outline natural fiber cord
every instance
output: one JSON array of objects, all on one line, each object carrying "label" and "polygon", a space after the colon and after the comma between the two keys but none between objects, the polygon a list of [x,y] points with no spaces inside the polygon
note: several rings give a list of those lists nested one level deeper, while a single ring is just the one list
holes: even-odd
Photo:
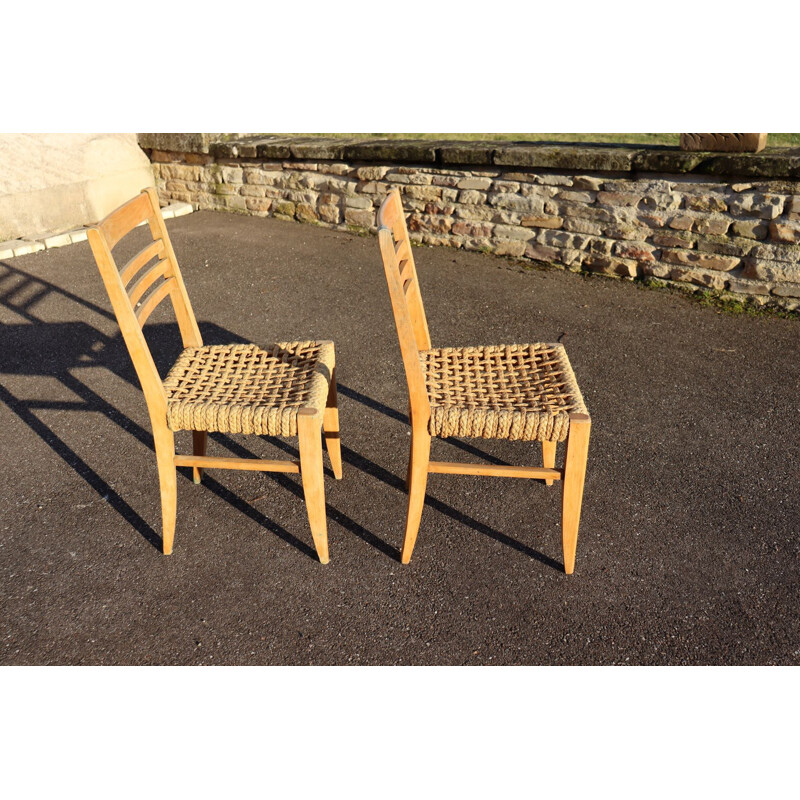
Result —
[{"label": "natural fiber cord", "polygon": [[424,372],[431,409],[430,434],[439,437],[455,436],[534,441],[564,441],[568,434],[570,413],[587,413],[577,382],[562,344],[536,344],[434,349],[420,352],[419,356]]},{"label": "natural fiber cord", "polygon": [[302,408],[312,408],[322,413],[326,403],[329,384],[334,366],[334,347],[332,342],[307,341],[274,344],[265,349],[250,344],[240,345],[208,346],[185,349],[175,363],[164,382],[167,398],[168,426],[172,431],[191,430],[279,436],[297,436],[297,413]]}]

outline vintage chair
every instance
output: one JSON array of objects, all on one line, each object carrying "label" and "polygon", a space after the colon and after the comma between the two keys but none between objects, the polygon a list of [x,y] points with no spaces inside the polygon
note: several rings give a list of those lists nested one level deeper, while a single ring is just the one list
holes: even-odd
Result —
[{"label": "vintage chair", "polygon": [[[192,466],[195,484],[200,482],[204,467],[300,473],[313,539],[321,563],[329,562],[323,476],[321,429],[324,433],[335,478],[342,478],[333,342],[325,341],[283,342],[260,348],[252,344],[204,346],[154,190],[147,189],[88,230],[89,241],[145,396],[152,425],[160,485],[163,527],[163,553],[172,553],[176,516],[176,466]],[[211,431],[299,438],[300,461],[206,457],[207,432]],[[141,328],[158,305],[167,297],[171,298],[184,348],[162,383]],[[145,220],[153,240],[119,271],[111,251],[122,238]],[[193,431],[193,455],[175,455],[174,431]]]},{"label": "vintage chair", "polygon": [[[591,422],[562,344],[534,344],[432,349],[431,342],[399,191],[394,189],[386,197],[378,213],[379,242],[408,385],[412,438],[407,483],[409,494],[407,518],[401,560],[408,564],[417,538],[429,472],[545,479],[548,486],[555,480],[563,480],[562,523],[564,564],[567,575],[573,573]],[[542,442],[544,468],[430,461],[431,437],[478,437]],[[556,443],[566,441],[565,468],[555,469]]]}]

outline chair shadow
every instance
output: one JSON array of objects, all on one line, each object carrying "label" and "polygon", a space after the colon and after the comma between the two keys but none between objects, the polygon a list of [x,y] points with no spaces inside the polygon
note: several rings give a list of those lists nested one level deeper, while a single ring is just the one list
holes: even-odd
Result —
[{"label": "chair shadow", "polygon": [[[77,404],[57,403],[30,405],[17,399],[0,384],[0,399],[70,467],[102,498],[108,502],[114,510],[152,545],[157,549],[161,549],[161,538],[153,529],[108,483],[49,428],[37,418],[32,409],[39,408],[74,410]],[[85,406],[79,410],[99,410]]]},{"label": "chair shadow", "polygon": [[[105,319],[116,322],[114,314],[60,287],[5,262],[0,262],[0,305],[22,318],[22,323],[0,323],[0,375],[40,376],[56,380],[80,399],[76,401],[21,399],[0,382],[0,400],[43,441],[155,549],[161,550],[162,540],[151,525],[123,499],[95,469],[37,416],[35,411],[52,410],[101,413],[154,453],[152,434],[102,397],[71,372],[76,369],[90,367],[106,369],[141,392],[138,380],[121,334],[108,335],[84,321],[46,322],[36,314],[38,304],[55,295]],[[205,476],[204,483],[209,490],[312,559],[318,559],[315,550],[270,519],[211,477]],[[180,352],[181,346],[177,325],[173,323],[146,325],[145,334],[155,362],[163,375]],[[198,323],[205,341],[216,343],[247,343],[245,339],[212,323]],[[296,450],[286,443],[274,440],[294,455]],[[187,477],[185,469],[177,471]]]},{"label": "chair shadow", "polygon": [[[5,262],[0,262],[0,304],[25,320],[20,324],[0,324],[0,375],[27,375],[54,378],[81,400],[75,401],[21,400],[0,383],[0,399],[73,470],[152,546],[161,550],[161,537],[97,472],[33,412],[41,409],[100,413],[153,452],[152,433],[145,429],[72,374],[73,369],[91,367],[107,369],[140,392],[139,382],[121,335],[108,336],[85,321],[47,322],[36,316],[36,305],[55,294],[109,321],[116,321],[113,313],[71,292]],[[318,559],[315,550],[207,474],[202,482],[210,491],[310,558]],[[426,504],[453,519],[552,568],[563,569],[556,561],[427,494]],[[150,323],[144,331],[155,362],[163,376],[180,351],[181,345],[176,323]],[[393,560],[400,561],[400,551],[330,504],[326,504],[328,517]],[[342,446],[343,461],[405,494],[405,481],[348,447]],[[408,424],[407,416],[349,387],[339,384],[338,393],[397,421]],[[213,323],[202,322],[198,324],[206,343],[245,343],[249,341]],[[304,502],[302,486],[282,473],[266,473],[278,484]],[[249,450],[222,433],[211,436],[237,456],[254,457]],[[449,443],[468,453],[499,465],[507,463],[466,443],[450,439]],[[296,448],[279,438],[263,437],[295,459],[299,456]],[[190,480],[189,470],[178,469],[185,479]]]},{"label": "chair shadow", "polygon": [[[355,520],[334,507],[326,501],[326,514],[328,518],[386,555],[399,561],[399,551],[392,547]],[[252,458],[256,457],[249,449],[224,434],[211,434],[211,438],[217,441],[235,455],[242,458]],[[305,502],[302,485],[281,473],[264,473],[280,486],[295,495],[301,502]],[[260,437],[281,449],[293,458],[298,458],[299,454],[296,448],[283,440],[272,437]],[[348,456],[353,452],[342,446],[342,457],[344,462],[353,463]],[[325,471],[333,478],[333,472],[326,466]],[[311,551],[312,557],[316,559],[316,553]]]},{"label": "chair shadow", "polygon": [[[563,573],[564,565],[523,543],[467,515],[455,508],[426,493],[425,504],[456,521],[502,544],[512,548],[545,565]],[[356,468],[396,489],[406,493],[405,481],[367,458],[342,445],[343,459]],[[339,393],[387,416],[408,425],[408,417],[378,401],[339,383],[336,388]],[[477,448],[458,440],[448,439],[449,443],[467,452],[498,464],[507,463],[490,455]],[[400,558],[399,551],[392,550],[392,554],[399,562]]]}]

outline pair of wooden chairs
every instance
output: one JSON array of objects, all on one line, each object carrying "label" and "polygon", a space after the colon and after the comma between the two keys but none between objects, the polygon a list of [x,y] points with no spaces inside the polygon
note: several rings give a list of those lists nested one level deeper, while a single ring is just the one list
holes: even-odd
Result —
[{"label": "pair of wooden chairs", "polygon": [[[153,431],[161,494],[164,554],[172,553],[176,519],[177,466],[192,467],[195,484],[200,482],[203,468],[222,468],[300,473],[312,535],[321,563],[329,562],[323,476],[322,441],[324,437],[335,478],[342,476],[333,342],[324,341],[282,342],[263,348],[250,344],[204,346],[154,190],[148,188],[88,231],[90,244],[146,398]],[[548,485],[563,479],[563,544],[565,572],[573,573],[588,446],[590,421],[566,354],[561,344],[542,344],[432,349],[399,191],[391,191],[378,214],[379,242],[408,384],[412,437],[407,484],[410,496],[401,561],[408,564],[417,537],[429,473],[451,473],[544,479]],[[480,437],[542,442],[544,467],[522,467],[430,461],[431,437]],[[299,438],[300,461],[210,457],[206,453],[207,434],[212,431]],[[162,301],[170,298],[183,341],[183,350],[162,382],[141,328]],[[147,222],[152,240],[119,270],[111,250],[134,228]],[[193,432],[193,455],[175,453],[174,432],[184,430]],[[556,443],[566,441],[565,468],[555,469]]]}]

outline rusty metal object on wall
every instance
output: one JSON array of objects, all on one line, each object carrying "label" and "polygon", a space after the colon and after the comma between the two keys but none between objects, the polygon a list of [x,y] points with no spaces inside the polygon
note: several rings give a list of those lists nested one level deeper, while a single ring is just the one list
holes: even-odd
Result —
[{"label": "rusty metal object on wall", "polygon": [[767,133],[681,133],[680,138],[680,146],[682,150],[693,151],[734,152],[758,152],[764,149],[767,139]]}]

